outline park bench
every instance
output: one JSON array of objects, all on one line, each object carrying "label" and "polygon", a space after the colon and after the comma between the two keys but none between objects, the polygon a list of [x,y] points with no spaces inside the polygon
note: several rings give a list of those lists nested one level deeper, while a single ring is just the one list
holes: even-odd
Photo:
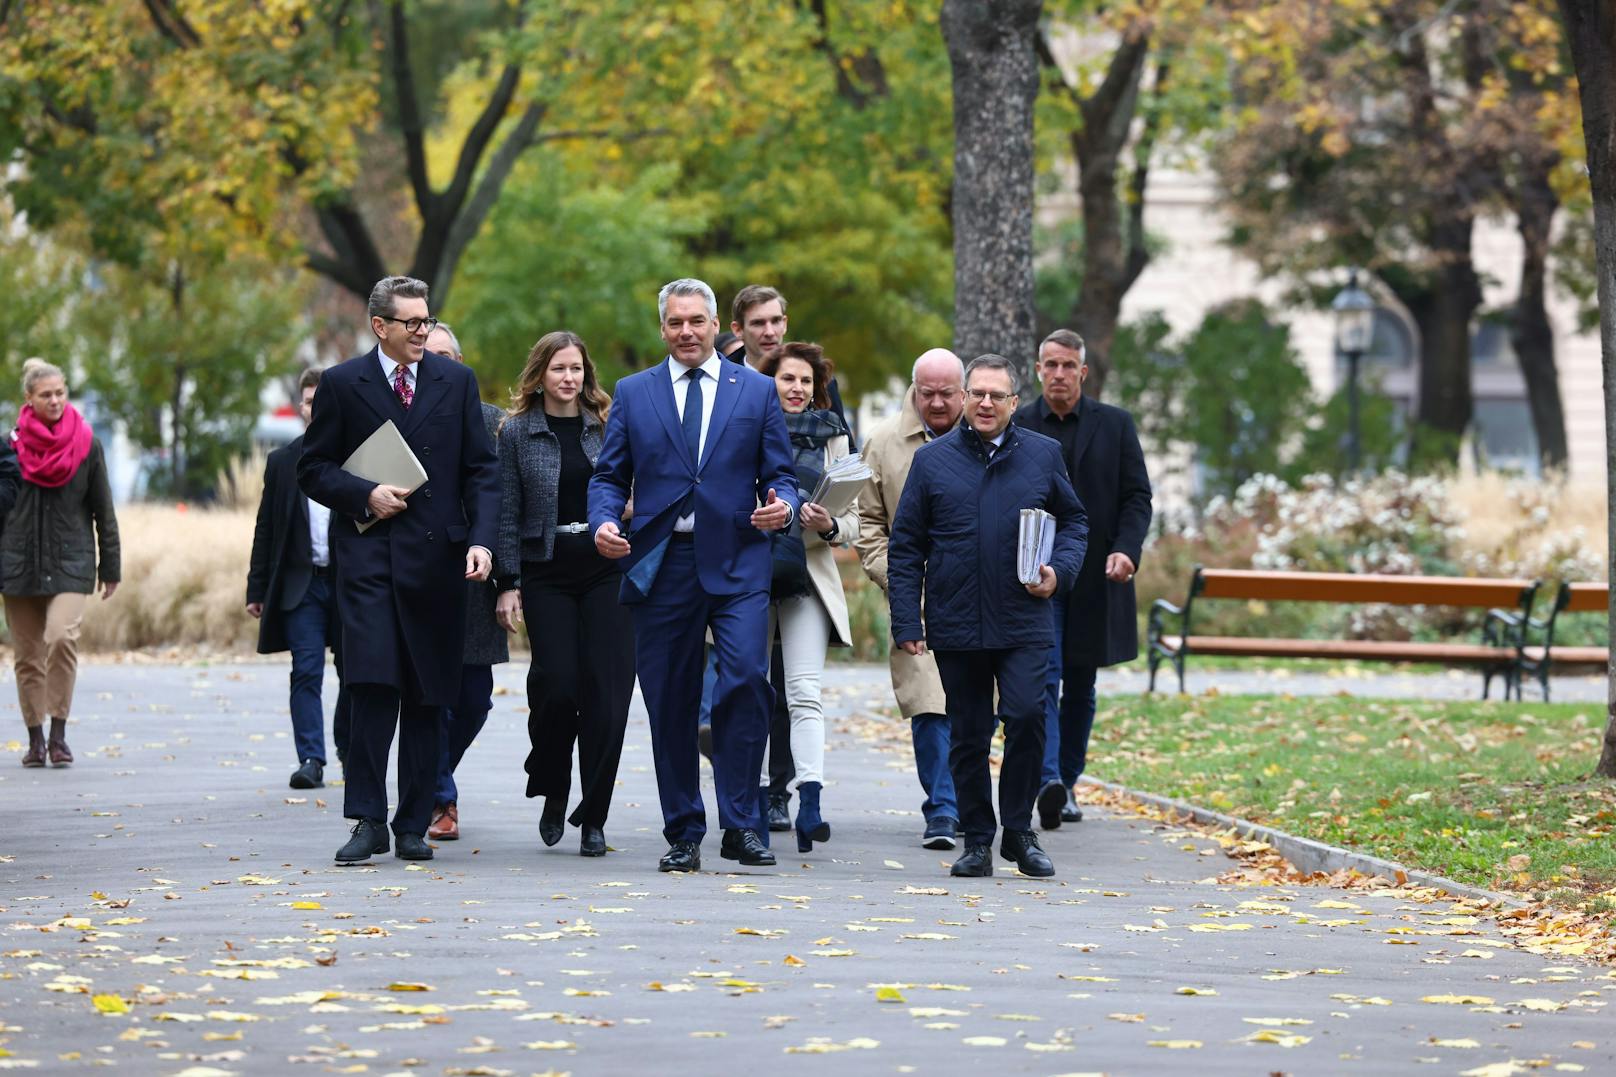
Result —
[{"label": "park bench", "polygon": [[1153,691],[1159,667],[1166,661],[1176,669],[1181,693],[1185,687],[1185,661],[1190,655],[1373,660],[1479,666],[1484,673],[1483,698],[1489,694],[1492,677],[1503,675],[1508,689],[1519,666],[1522,644],[1519,635],[1492,628],[1479,644],[1365,640],[1324,640],[1194,635],[1192,620],[1197,601],[1220,599],[1273,602],[1309,602],[1512,609],[1523,620],[1528,617],[1539,583],[1527,580],[1214,569],[1196,568],[1182,607],[1158,598],[1150,610],[1147,629],[1148,691]]},{"label": "park bench", "polygon": [[1517,610],[1495,609],[1488,613],[1489,627],[1496,626],[1497,638],[1514,638],[1520,642],[1520,657],[1511,680],[1516,700],[1521,699],[1523,681],[1530,676],[1537,679],[1546,702],[1550,697],[1549,676],[1551,666],[1609,666],[1609,647],[1555,645],[1554,638],[1556,623],[1561,613],[1606,612],[1609,604],[1609,584],[1601,582],[1562,582],[1547,616],[1538,619]]}]

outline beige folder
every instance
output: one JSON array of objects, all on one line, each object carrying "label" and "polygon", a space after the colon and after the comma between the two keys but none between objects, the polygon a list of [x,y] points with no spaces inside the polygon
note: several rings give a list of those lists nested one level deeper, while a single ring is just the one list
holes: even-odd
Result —
[{"label": "beige folder", "polygon": [[[427,473],[392,420],[388,420],[375,430],[349,457],[342,467],[344,471],[372,482],[400,487],[412,493],[427,481]],[[356,523],[356,528],[361,534],[379,521],[373,519]]]}]

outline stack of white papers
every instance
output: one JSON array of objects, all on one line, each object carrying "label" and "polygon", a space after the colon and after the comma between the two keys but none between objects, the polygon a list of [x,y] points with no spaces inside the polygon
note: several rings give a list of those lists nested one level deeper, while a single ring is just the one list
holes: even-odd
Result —
[{"label": "stack of white papers", "polygon": [[867,480],[872,476],[872,470],[862,461],[860,453],[854,452],[835,461],[828,467],[808,500],[821,506],[833,517],[841,515],[849,509]]},{"label": "stack of white papers", "polygon": [[1041,509],[1021,509],[1017,564],[1019,581],[1025,584],[1037,584],[1041,577],[1040,567],[1048,564],[1052,556],[1056,529],[1055,518],[1048,512]]}]

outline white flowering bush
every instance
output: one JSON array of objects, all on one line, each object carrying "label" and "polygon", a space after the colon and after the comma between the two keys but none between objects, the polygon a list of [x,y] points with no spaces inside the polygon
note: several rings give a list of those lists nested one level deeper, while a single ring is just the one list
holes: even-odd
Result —
[{"label": "white flowering bush", "polygon": [[[1181,602],[1194,566],[1395,575],[1496,576],[1544,580],[1538,610],[1545,609],[1559,580],[1603,579],[1605,558],[1604,500],[1602,491],[1560,483],[1493,476],[1450,479],[1388,471],[1370,478],[1338,481],[1327,475],[1311,475],[1292,485],[1270,474],[1255,477],[1240,486],[1230,498],[1213,498],[1197,512],[1163,513],[1141,572],[1142,612],[1156,596]],[[1197,633],[1266,634],[1319,638],[1444,639],[1475,631],[1481,612],[1441,608],[1211,602],[1196,607],[1194,629]],[[1573,636],[1604,641],[1603,619],[1592,616],[1566,628]]]}]

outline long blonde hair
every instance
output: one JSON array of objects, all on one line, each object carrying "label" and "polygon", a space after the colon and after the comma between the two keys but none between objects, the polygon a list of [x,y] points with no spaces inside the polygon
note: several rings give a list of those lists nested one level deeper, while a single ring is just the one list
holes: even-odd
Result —
[{"label": "long blonde hair", "polygon": [[530,351],[513,391],[509,417],[522,415],[540,406],[539,400],[548,366],[556,354],[569,347],[576,347],[581,355],[584,374],[579,400],[582,408],[600,422],[605,422],[611,403],[610,397],[599,386],[596,370],[583,340],[572,331],[558,330],[547,334],[538,340]]}]

